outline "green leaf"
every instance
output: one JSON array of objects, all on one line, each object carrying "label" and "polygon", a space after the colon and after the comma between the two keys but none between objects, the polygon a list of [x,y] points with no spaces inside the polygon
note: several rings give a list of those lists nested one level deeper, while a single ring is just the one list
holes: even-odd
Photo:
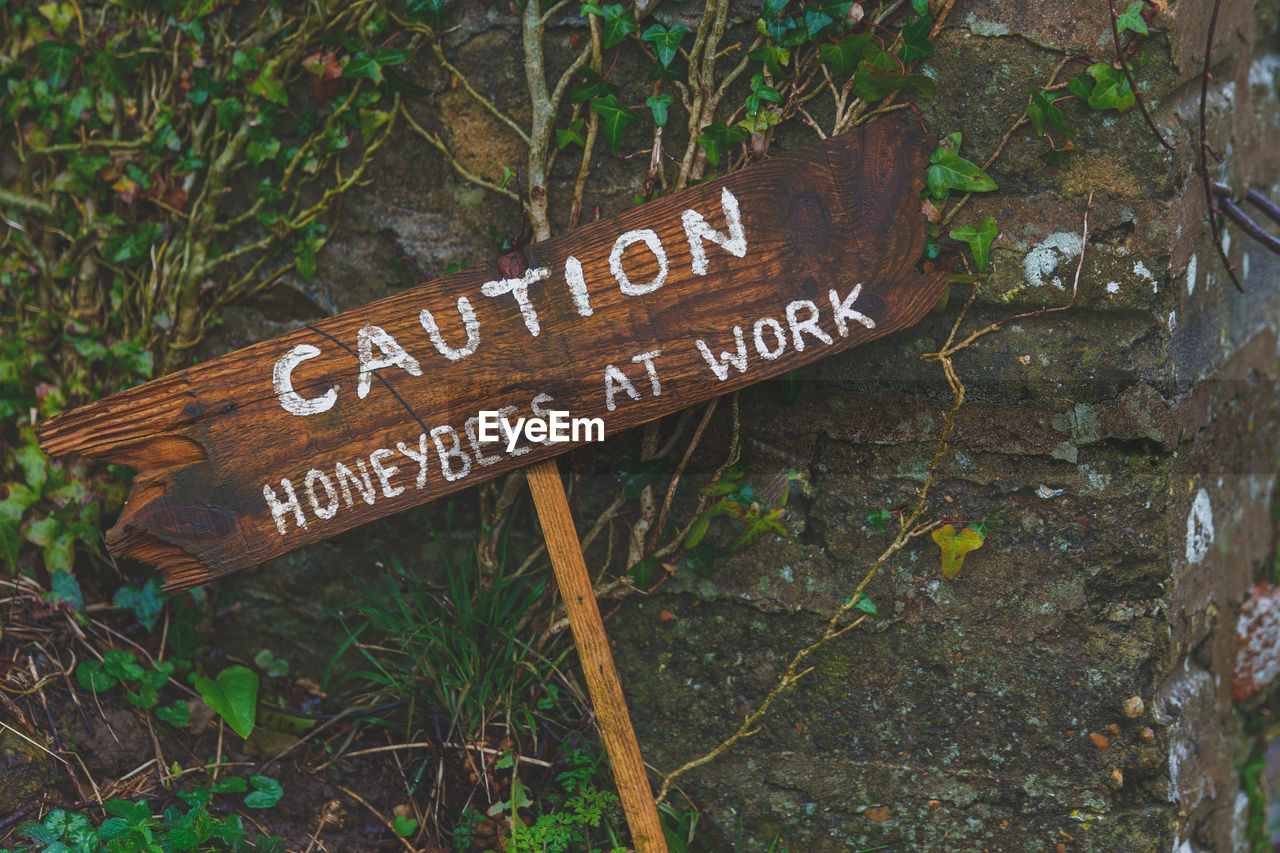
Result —
[{"label": "green leaf", "polygon": [[750,86],[752,92],[746,97],[745,102],[748,115],[754,116],[759,112],[762,100],[774,103],[780,103],[782,99],[778,91],[765,83],[763,73],[758,73],[753,76]]},{"label": "green leaf", "polygon": [[950,231],[949,236],[953,239],[965,242],[970,246],[978,272],[985,272],[988,264],[990,246],[997,235],[998,231],[994,218],[986,217],[977,228],[971,225],[965,225]]},{"label": "green leaf", "polygon": [[288,675],[289,669],[288,661],[278,657],[270,649],[262,649],[253,658],[254,664],[264,670],[270,678],[282,677]]},{"label": "green leaf", "polygon": [[396,814],[392,821],[392,829],[398,835],[406,838],[412,836],[417,830],[419,823],[416,819],[410,818],[404,815]]},{"label": "green leaf", "polygon": [[911,5],[914,11],[921,15],[927,14],[929,11],[929,0],[911,0]]},{"label": "green leaf", "polygon": [[444,27],[444,9],[452,0],[406,0],[406,13],[410,19],[429,23],[433,27],[437,29]]},{"label": "green leaf", "polygon": [[256,673],[242,665],[233,665],[221,671],[215,681],[199,675],[194,678],[194,686],[208,706],[222,717],[238,735],[245,739],[252,733],[255,721],[259,679]]},{"label": "green leaf", "polygon": [[362,51],[351,58],[343,69],[342,77],[352,79],[367,79],[376,84],[381,84],[383,80],[383,74],[381,64],[373,57]]},{"label": "green leaf", "polygon": [[277,58],[271,60],[264,65],[255,80],[247,86],[249,92],[265,99],[282,107],[288,107],[289,101],[283,85],[277,76],[281,59]]},{"label": "green leaf", "polygon": [[625,10],[622,4],[599,5],[590,3],[586,3],[581,6],[580,14],[584,17],[588,14],[596,14],[602,18],[602,28],[603,48],[608,49],[617,45],[628,35],[638,28],[634,15],[629,11]]},{"label": "green leaf", "polygon": [[45,80],[51,89],[59,90],[67,83],[74,69],[76,59],[81,51],[78,45],[49,40],[40,43],[36,48],[36,56],[45,74]]},{"label": "green leaf", "polygon": [[556,144],[558,150],[562,150],[570,144],[576,144],[581,147],[585,147],[586,141],[583,135],[586,127],[586,120],[579,118],[571,123],[567,129],[558,130]]},{"label": "green leaf", "polygon": [[854,608],[870,615],[878,615],[878,610],[876,605],[863,593],[854,604]]},{"label": "green leaf", "polygon": [[1088,73],[1096,82],[1087,99],[1088,106],[1096,110],[1114,109],[1123,113],[1136,104],[1136,97],[1123,74],[1108,63],[1096,63],[1088,68]]},{"label": "green leaf", "polygon": [[860,63],[854,82],[854,94],[869,102],[878,102],[894,92],[904,91],[918,97],[933,98],[936,93],[936,84],[933,79],[922,74],[903,74],[898,71],[884,70],[864,60]]},{"label": "green leaf", "polygon": [[661,567],[661,561],[654,557],[648,557],[639,561],[628,569],[628,573],[633,577],[636,587],[643,590],[649,588],[652,584],[656,573]]},{"label": "green leaf", "polygon": [[808,9],[805,13],[804,23],[807,34],[807,39],[811,41],[816,39],[821,32],[836,22],[832,17],[823,11],[816,9]]},{"label": "green leaf", "polygon": [[218,125],[225,131],[232,132],[236,127],[238,120],[245,110],[244,105],[235,99],[228,98],[215,101],[215,108]]},{"label": "green leaf", "polygon": [[358,113],[359,129],[364,142],[367,146],[372,142],[378,130],[391,119],[391,114],[386,111],[367,109],[360,109]]},{"label": "green leaf", "polygon": [[845,78],[858,66],[866,49],[872,38],[870,34],[846,36],[835,43],[825,43],[820,46],[820,53],[821,61],[828,66],[834,78]]},{"label": "green leaf", "polygon": [[591,109],[602,117],[602,128],[611,153],[618,156],[623,138],[628,127],[641,121],[630,109],[618,103],[617,96],[612,94],[595,99],[591,104]]},{"label": "green leaf", "polygon": [[76,668],[76,677],[81,687],[96,692],[107,690],[116,685],[118,681],[115,677],[105,672],[101,661],[93,659],[87,659],[79,663]]},{"label": "green leaf", "polygon": [[762,61],[777,78],[785,74],[784,68],[789,64],[790,52],[787,48],[771,44],[766,44],[749,53],[748,58],[753,61]]},{"label": "green leaf", "polygon": [[155,625],[163,611],[167,598],[155,578],[151,578],[141,587],[123,586],[118,589],[113,599],[113,605],[131,611],[139,623],[149,632],[153,630]]},{"label": "green leaf", "polygon": [[1149,34],[1149,28],[1142,15],[1145,5],[1143,0],[1133,0],[1128,6],[1124,12],[1117,16],[1116,21],[1118,35],[1130,30],[1145,36]]},{"label": "green leaf", "polygon": [[1067,86],[1067,91],[1082,101],[1087,102],[1093,90],[1094,82],[1091,76],[1086,71],[1071,80]]},{"label": "green leaf", "polygon": [[190,706],[182,700],[175,700],[171,705],[163,706],[156,708],[155,713],[159,719],[177,728],[185,727],[190,722],[191,714]]},{"label": "green leaf", "polygon": [[749,132],[737,126],[729,127],[722,122],[716,122],[704,128],[697,141],[700,146],[704,148],[707,160],[712,166],[718,168],[721,164],[721,156],[722,152],[735,144],[749,139]]},{"label": "green leaf", "polygon": [[883,508],[868,515],[867,520],[870,525],[882,533],[887,532],[888,524],[892,518],[892,514],[886,509]]},{"label": "green leaf", "polygon": [[146,671],[138,662],[133,653],[124,649],[108,649],[103,656],[103,667],[106,672],[121,680],[138,681],[145,675]]},{"label": "green leaf", "polygon": [[54,601],[67,601],[75,611],[83,610],[84,604],[83,595],[76,579],[70,572],[59,569],[52,573],[50,598]]},{"label": "green leaf", "polygon": [[980,532],[969,526],[958,533],[950,523],[942,527],[934,530],[931,535],[942,551],[941,572],[946,579],[952,580],[959,575],[966,554],[981,547],[984,543],[984,538]]},{"label": "green leaf", "polygon": [[944,200],[951,189],[966,192],[985,192],[997,189],[997,184],[977,165],[958,155],[960,134],[950,134],[946,140],[951,143],[951,147],[941,145],[935,149],[930,158],[931,165],[926,172],[926,183],[930,193],[938,200]]},{"label": "green leaf", "polygon": [[569,91],[570,98],[575,102],[581,103],[595,98],[618,93],[619,88],[607,82],[600,74],[589,68],[581,69],[585,81]]},{"label": "green leaf", "polygon": [[903,47],[899,52],[899,56],[905,64],[915,60],[933,55],[935,49],[929,40],[930,31],[933,25],[933,18],[927,14],[921,14],[902,27],[901,33],[904,43]]},{"label": "green leaf", "polygon": [[1046,128],[1052,128],[1065,138],[1070,138],[1076,135],[1074,131],[1066,126],[1064,114],[1053,103],[1046,92],[1035,89],[1032,93],[1032,101],[1027,108],[1027,114],[1039,136],[1045,133]]},{"label": "green leaf", "polygon": [[687,31],[683,25],[674,25],[668,29],[659,24],[652,24],[641,36],[642,40],[651,44],[658,59],[662,66],[669,66],[678,54],[678,48],[683,37]]},{"label": "green leaf", "polygon": [[210,789],[211,793],[219,794],[228,793],[245,793],[248,789],[248,784],[244,778],[236,776],[229,776],[215,783]]},{"label": "green leaf", "polygon": [[650,97],[646,100],[646,104],[650,109],[653,116],[654,122],[657,127],[664,127],[668,119],[668,108],[674,102],[674,98],[670,95],[666,93],[662,93]]},{"label": "green leaf", "polygon": [[258,809],[268,808],[277,804],[283,796],[283,789],[278,781],[270,777],[262,775],[255,775],[248,778],[255,790],[244,797],[244,803],[246,807]]}]

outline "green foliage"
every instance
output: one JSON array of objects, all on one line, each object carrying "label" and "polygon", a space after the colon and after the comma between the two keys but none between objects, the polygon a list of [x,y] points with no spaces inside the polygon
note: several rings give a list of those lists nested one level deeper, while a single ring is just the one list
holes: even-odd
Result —
[{"label": "green foliage", "polygon": [[[18,826],[18,834],[34,842],[34,846],[17,848],[13,853],[34,853],[37,849],[49,853],[142,853],[179,853],[185,851],[196,853],[285,853],[284,839],[257,835],[250,839],[242,819],[236,814],[220,817],[208,811],[214,789],[198,788],[178,793],[186,806],[169,806],[160,815],[154,814],[147,800],[110,799],[102,805],[107,816],[96,828],[86,815],[59,808],[51,810],[41,821],[28,821]],[[215,787],[224,791],[235,787],[224,784],[235,780],[244,791],[244,779],[231,777]],[[267,777],[252,777],[261,780],[279,786]]]},{"label": "green foliage", "polygon": [[231,728],[242,738],[248,738],[254,729],[259,685],[259,677],[255,672],[241,665],[232,665],[222,670],[214,680],[198,675],[193,676],[193,685],[207,705],[226,721]]},{"label": "green foliage", "polygon": [[[542,577],[508,577],[503,574],[481,576],[474,548],[459,556],[452,545],[445,544],[441,556],[447,584],[439,589],[408,575],[393,557],[393,586],[376,593],[357,607],[364,621],[350,631],[348,646],[353,647],[369,666],[348,676],[382,698],[412,699],[412,713],[446,712],[450,719],[450,734],[476,740],[497,719],[509,720],[518,732],[536,731],[536,717],[554,713],[561,701],[558,691],[551,690],[557,659],[546,660],[533,649],[533,631],[525,626],[539,613],[547,582]],[[436,536],[435,541],[449,543],[448,535]],[[367,642],[366,635],[378,637]]]},{"label": "green foliage", "polygon": [[1120,13],[1116,19],[1117,32],[1121,35],[1127,31],[1132,31],[1144,36],[1149,34],[1149,29],[1142,13],[1146,7],[1143,0],[1134,0],[1128,4],[1124,12]]},{"label": "green foliage", "polygon": [[615,94],[594,98],[591,103],[591,109],[602,117],[601,127],[612,155],[618,156],[620,150],[622,139],[628,127],[641,121],[629,108],[622,105]]},{"label": "green foliage", "polygon": [[945,201],[951,190],[966,192],[985,192],[997,189],[997,184],[980,167],[959,155],[962,136],[957,132],[948,135],[932,153],[930,159],[931,164],[926,171],[926,183],[929,194],[937,201]]},{"label": "green foliage", "polygon": [[645,30],[641,38],[652,46],[658,61],[665,67],[669,66],[678,54],[680,44],[687,31],[685,27],[677,25],[668,28],[658,24],[654,24]]},{"label": "green foliage", "polygon": [[1087,104],[1091,109],[1100,111],[1110,109],[1122,113],[1136,105],[1136,97],[1124,74],[1110,63],[1101,62],[1092,65],[1083,73],[1068,83],[1068,91]]},{"label": "green foliage", "polygon": [[969,245],[975,262],[976,268],[980,274],[986,271],[988,264],[990,246],[998,234],[998,230],[994,218],[987,217],[978,226],[966,225],[950,230],[949,235],[952,239],[965,242]]},{"label": "green foliage", "polygon": [[602,42],[605,49],[613,48],[623,41],[628,35],[636,31],[638,27],[634,13],[627,9],[621,4],[607,4],[603,6],[591,3],[583,3],[580,9],[580,15],[595,14],[602,17]]},{"label": "green foliage", "polygon": [[125,585],[118,588],[113,598],[113,605],[131,611],[139,623],[149,632],[153,630],[164,609],[168,597],[161,589],[155,578],[149,578],[141,588]]},{"label": "green foliage", "polygon": [[[383,0],[355,0],[340,17],[305,6],[196,3],[173,9],[135,2],[9,4],[0,20],[0,118],[11,131],[0,143],[6,169],[0,195],[0,352],[0,554],[10,570],[72,571],[78,553],[100,554],[100,520],[117,512],[124,492],[124,470],[42,458],[34,442],[32,423],[181,366],[224,305],[275,284],[284,275],[315,276],[317,255],[330,235],[324,220],[364,171],[369,153],[385,140],[395,99],[407,89],[391,75],[411,55],[406,34],[388,32]],[[410,1],[409,15],[432,15],[445,3]],[[355,152],[336,177],[332,167],[343,152]],[[266,182],[269,194],[231,191]]]},{"label": "green foliage", "polygon": [[153,707],[159,702],[159,693],[175,670],[177,665],[171,661],[161,661],[150,667],[142,665],[132,652],[124,649],[108,649],[100,661],[92,658],[81,661],[77,666],[75,672],[77,680],[83,688],[94,691],[109,690],[119,684],[124,684],[127,701],[144,711]]}]

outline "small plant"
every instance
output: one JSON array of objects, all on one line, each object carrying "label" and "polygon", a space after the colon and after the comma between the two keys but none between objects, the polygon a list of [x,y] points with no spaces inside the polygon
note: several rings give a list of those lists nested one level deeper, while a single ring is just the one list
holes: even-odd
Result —
[{"label": "small plant", "polygon": [[[19,827],[18,832],[32,841],[35,845],[6,850],[0,853],[99,853],[133,853],[137,851],[212,853],[284,853],[285,840],[256,834],[251,840],[242,820],[236,813],[221,818],[209,809],[214,794],[244,792],[247,788],[245,779],[230,777],[212,786],[179,793],[187,808],[172,805],[157,816],[146,800],[110,799],[102,805],[107,816],[96,828],[86,815],[61,809],[53,809],[40,821],[29,821]],[[255,776],[250,779],[257,790],[244,798],[244,805],[251,808],[267,808],[279,801],[280,785],[268,777]],[[250,799],[263,793],[263,788],[270,789],[271,795],[254,803]]]}]

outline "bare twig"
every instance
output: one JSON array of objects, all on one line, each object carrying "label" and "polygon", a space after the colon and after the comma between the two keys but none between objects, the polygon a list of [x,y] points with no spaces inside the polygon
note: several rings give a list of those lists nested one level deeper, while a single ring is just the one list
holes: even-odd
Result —
[{"label": "bare twig", "polygon": [[1214,0],[1210,21],[1206,37],[1205,52],[1201,78],[1201,88],[1198,121],[1199,139],[1198,168],[1202,181],[1206,205],[1206,215],[1212,242],[1229,275],[1232,282],[1238,291],[1244,293],[1243,287],[1227,254],[1222,242],[1218,215],[1219,211],[1214,202],[1212,183],[1209,173],[1208,158],[1211,150],[1207,138],[1207,106],[1212,50],[1221,1]]}]

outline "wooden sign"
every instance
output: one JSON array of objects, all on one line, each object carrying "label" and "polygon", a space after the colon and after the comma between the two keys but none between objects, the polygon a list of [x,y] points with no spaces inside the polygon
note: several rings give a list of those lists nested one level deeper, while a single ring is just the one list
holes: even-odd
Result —
[{"label": "wooden sign", "polygon": [[[456,273],[66,413],[39,428],[43,448],[52,455],[73,452],[134,467],[138,472],[125,508],[106,538],[111,551],[161,567],[169,589],[192,586],[530,464],[604,435],[619,432],[909,326],[919,320],[946,287],[946,274],[914,272],[926,239],[919,198],[932,141],[910,120],[891,118],[639,207],[527,249],[519,261]],[[529,421],[512,442],[497,422],[505,418],[512,429],[521,418],[550,420],[551,436]]]}]

